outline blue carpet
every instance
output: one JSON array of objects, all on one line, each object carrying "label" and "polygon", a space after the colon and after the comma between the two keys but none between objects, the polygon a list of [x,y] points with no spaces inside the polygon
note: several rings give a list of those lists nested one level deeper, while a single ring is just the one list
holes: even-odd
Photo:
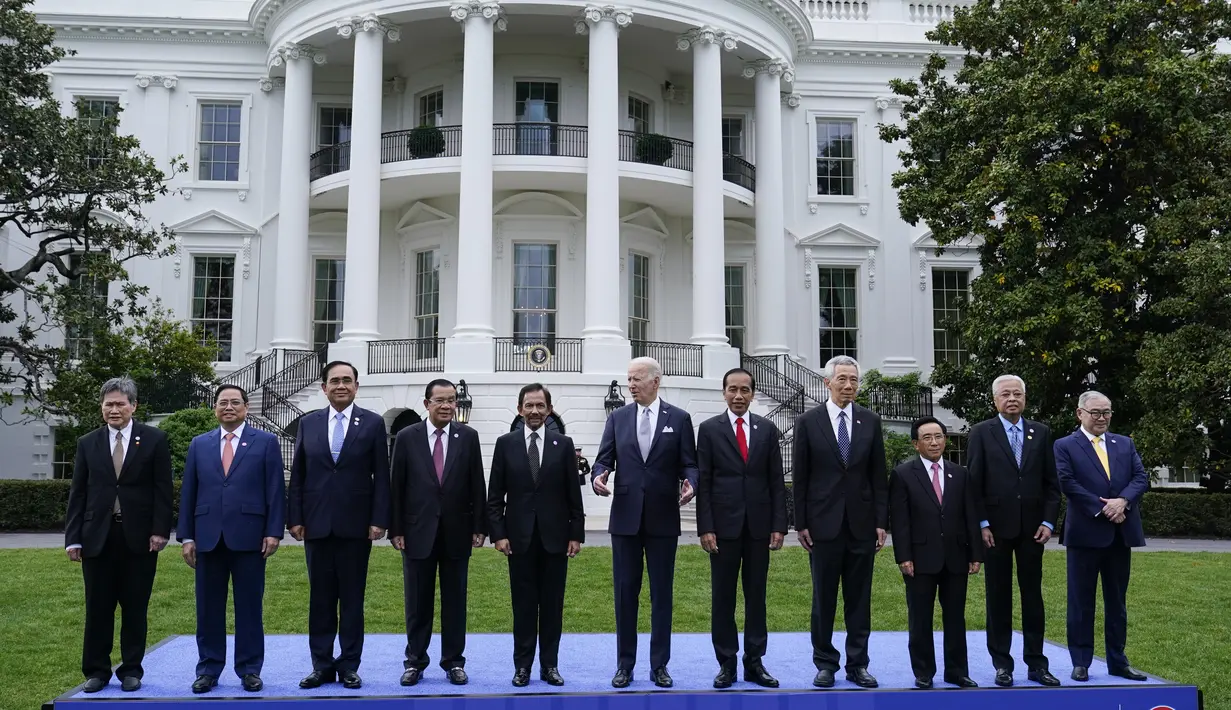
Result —
[{"label": "blue carpet", "polygon": [[[265,689],[256,695],[243,692],[237,677],[229,669],[219,680],[219,686],[206,696],[320,697],[324,696],[495,695],[523,693],[613,693],[609,680],[615,668],[615,634],[566,634],[562,641],[560,670],[567,684],[558,690],[538,680],[537,664],[528,688],[512,688],[512,637],[508,634],[469,634],[466,647],[468,686],[452,686],[436,663],[439,658],[438,638],[434,635],[430,655],[433,660],[420,684],[410,689],[400,686],[405,638],[397,634],[371,634],[366,637],[363,664],[359,671],[364,683],[362,690],[347,690],[335,683],[310,691],[299,690],[297,682],[311,670],[307,639],[304,635],[267,636],[263,678]],[[197,655],[194,637],[182,636],[169,638],[146,655],[143,688],[135,693],[122,693],[116,680],[101,692],[87,697],[79,691],[66,695],[74,700],[190,697]],[[672,692],[712,691],[712,681],[717,669],[709,634],[673,634],[670,671],[676,683]],[[810,689],[815,672],[808,633],[771,633],[765,666],[780,681],[782,689]],[[913,688],[905,632],[875,632],[870,641],[871,672],[878,678],[882,689]],[[1106,665],[1098,660],[1090,669],[1091,683],[1081,684],[1068,680],[1071,667],[1066,649],[1050,643],[1044,648],[1053,672],[1065,686],[1132,685],[1162,684],[1166,682],[1152,677],[1147,683],[1135,683],[1107,675]],[[983,687],[993,687],[994,671],[986,651],[984,632],[968,632],[969,661],[972,678]],[[649,636],[642,634],[638,646],[638,663],[630,691],[657,690],[649,679]],[[1014,677],[1019,687],[1038,686],[1028,681],[1019,659]],[[839,672],[835,690],[856,688]],[[1021,658],[1021,636],[1015,633],[1013,656]],[[731,690],[750,690],[757,687],[739,680]],[[935,635],[938,664],[943,657],[940,633]],[[942,682],[943,667],[935,679],[938,688],[950,687]],[[843,633],[835,633],[835,645],[842,650]],[[232,658],[232,639],[228,638],[228,659]]]}]

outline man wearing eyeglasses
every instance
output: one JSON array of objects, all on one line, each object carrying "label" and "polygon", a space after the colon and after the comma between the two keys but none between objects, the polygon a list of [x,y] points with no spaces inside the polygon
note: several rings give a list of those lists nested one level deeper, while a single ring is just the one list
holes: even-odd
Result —
[{"label": "man wearing eyeglasses", "polygon": [[1073,667],[1072,680],[1087,682],[1094,649],[1095,590],[1101,577],[1104,599],[1106,656],[1109,674],[1136,681],[1147,681],[1147,676],[1132,668],[1125,654],[1127,627],[1126,593],[1130,574],[1131,548],[1146,545],[1138,506],[1149,485],[1147,473],[1130,437],[1108,432],[1112,413],[1110,398],[1091,390],[1079,397],[1077,413],[1081,426],[1070,435],[1055,441],[1054,449],[1059,483],[1069,502],[1061,540],[1067,549],[1067,641]]}]

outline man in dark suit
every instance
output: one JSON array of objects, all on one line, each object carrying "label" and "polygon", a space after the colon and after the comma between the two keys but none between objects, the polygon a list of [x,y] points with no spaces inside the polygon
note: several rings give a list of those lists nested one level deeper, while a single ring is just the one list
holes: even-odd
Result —
[{"label": "man in dark suit", "polygon": [[576,447],[575,451],[578,467],[578,474],[579,485],[585,485],[586,478],[591,472],[591,467],[589,461],[582,454],[582,447]]},{"label": "man in dark suit", "polygon": [[180,521],[177,531],[186,563],[195,570],[198,660],[192,691],[200,695],[215,687],[226,662],[226,606],[229,582],[233,589],[235,613],[234,669],[245,691],[255,692],[264,688],[260,677],[264,656],[263,605],[266,560],[276,552],[284,533],[285,491],[283,458],[276,436],[246,425],[248,394],[236,385],[221,385],[215,393],[215,414],[222,427],[193,438],[187,454],[181,492]]},{"label": "man in dark suit", "polygon": [[840,582],[842,588],[846,634],[846,678],[863,688],[877,688],[878,682],[869,672],[868,641],[871,630],[871,592],[875,554],[884,546],[888,524],[888,497],[885,454],[880,416],[853,402],[859,389],[860,367],[852,357],[836,356],[825,365],[824,378],[830,397],[826,404],[809,410],[797,420],[793,458],[793,480],[797,535],[802,546],[810,552],[813,593],[811,627],[814,666],[819,670],[812,683],[818,687],[833,687],[841,656],[831,643]]},{"label": "man in dark suit", "polygon": [[410,687],[418,683],[430,660],[427,654],[433,622],[436,578],[439,571],[441,598],[441,665],[451,683],[459,686],[469,682],[465,670],[466,599],[468,564],[472,549],[482,546],[486,534],[486,501],[482,457],[478,435],[471,427],[452,421],[456,405],[456,388],[449,380],[437,379],[427,384],[424,403],[429,419],[401,430],[395,440],[391,473],[392,512],[389,531],[393,546],[403,552],[404,598],[408,641],[401,685]]},{"label": "man in dark suit", "polygon": [[573,441],[560,433],[548,432],[544,424],[552,410],[550,392],[540,383],[523,386],[518,395],[518,413],[523,417],[524,426],[499,438],[495,444],[487,502],[487,515],[494,547],[508,557],[513,614],[515,687],[525,687],[530,681],[530,668],[535,655],[536,635],[540,645],[540,679],[555,687],[565,684],[558,670],[558,652],[561,635],[568,559],[578,554],[584,541],[584,513]]},{"label": "man in dark suit", "polygon": [[147,611],[157,567],[157,553],[166,546],[170,533],[173,513],[172,464],[165,433],[132,420],[138,403],[136,385],[127,377],[108,380],[101,389],[101,412],[105,425],[78,439],[66,517],[65,545],[68,559],[82,563],[86,605],[82,663],[86,693],[98,692],[108,684],[112,675],[110,656],[114,640],[114,620],[117,603],[122,611],[120,642],[121,663],[116,671],[125,692],[140,689],[147,636]]},{"label": "man in dark suit", "polygon": [[631,683],[636,660],[638,610],[644,564],[648,564],[651,593],[651,678],[657,687],[672,687],[673,681],[667,670],[670,654],[675,558],[681,528],[679,508],[694,498],[698,478],[694,432],[690,415],[685,410],[671,406],[657,397],[663,370],[653,358],[636,358],[629,363],[628,388],[635,401],[612,413],[607,420],[591,476],[593,490],[599,496],[611,496],[610,475],[618,468],[609,522],[612,548],[618,654],[612,687],[623,688]]},{"label": "man in dark suit", "polygon": [[[329,362],[322,370],[322,386],[331,406],[307,414],[299,421],[290,477],[287,520],[292,537],[304,541],[310,588],[309,611],[309,643],[314,670],[300,682],[300,688],[311,689],[338,678],[346,688],[358,689],[362,683],[358,673],[364,641],[364,599],[372,540],[382,538],[389,523],[388,431],[382,416],[353,404],[358,388],[358,372],[349,362]],[[340,640],[340,656],[333,658],[335,636]]]},{"label": "man in dark suit", "polygon": [[1002,687],[1013,686],[1013,659],[1010,653],[1012,637],[1014,578],[1014,557],[1017,564],[1017,582],[1020,589],[1025,662],[1029,679],[1049,687],[1061,684],[1048,670],[1049,662],[1043,651],[1045,623],[1042,589],[1043,553],[1059,513],[1060,495],[1050,429],[1044,424],[1022,418],[1026,402],[1026,385],[1022,379],[1011,374],[996,378],[992,388],[998,416],[975,425],[969,433],[968,464],[980,522],[985,561],[987,644],[996,671],[995,684]]},{"label": "man in dark suit", "polygon": [[944,660],[944,681],[962,688],[978,687],[969,676],[965,615],[968,576],[978,573],[984,550],[979,539],[978,510],[968,472],[958,464],[942,460],[947,438],[947,428],[934,417],[923,417],[912,424],[911,440],[919,455],[897,466],[890,476],[889,486],[895,557],[906,584],[909,636],[909,652],[916,688],[930,689],[937,669],[933,637],[934,608],[938,592],[942,611]]},{"label": "man in dark suit", "polygon": [[713,683],[715,688],[729,688],[736,678],[736,659],[740,646],[735,618],[737,585],[742,571],[745,606],[744,680],[775,689],[780,683],[766,671],[762,662],[768,640],[766,600],[770,551],[781,549],[787,528],[784,475],[778,430],[771,421],[748,412],[755,394],[756,381],[749,372],[738,367],[724,374],[723,391],[728,410],[700,424],[697,448],[699,475],[697,502],[697,525],[701,546],[711,555],[712,639],[720,670]]},{"label": "man in dark suit", "polygon": [[1108,433],[1112,411],[1110,398],[1092,390],[1080,395],[1077,412],[1081,426],[1070,435],[1056,440],[1054,448],[1058,478],[1069,503],[1061,539],[1067,550],[1067,641],[1073,667],[1071,679],[1083,682],[1089,680],[1089,667],[1093,659],[1096,586],[1101,577],[1105,616],[1105,644],[1109,673],[1131,680],[1144,682],[1148,677],[1132,668],[1125,654],[1127,630],[1126,594],[1130,576],[1131,548],[1146,546],[1140,513],[1140,501],[1149,488],[1149,477],[1130,437]]}]

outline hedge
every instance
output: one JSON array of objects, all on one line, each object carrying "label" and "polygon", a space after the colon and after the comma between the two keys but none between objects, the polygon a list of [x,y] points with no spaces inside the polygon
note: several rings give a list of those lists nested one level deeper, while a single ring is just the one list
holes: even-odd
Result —
[{"label": "hedge", "polygon": [[[70,481],[64,480],[31,481],[13,480],[0,480],[0,531],[63,531],[65,522]],[[177,480],[173,482],[173,507],[175,511],[174,519],[178,518],[181,482]]]}]

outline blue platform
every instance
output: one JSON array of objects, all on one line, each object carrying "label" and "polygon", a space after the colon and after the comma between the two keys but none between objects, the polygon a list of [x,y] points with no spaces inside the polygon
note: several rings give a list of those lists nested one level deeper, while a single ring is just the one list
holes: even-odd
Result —
[{"label": "blue platform", "polygon": [[[881,683],[877,690],[863,690],[846,681],[841,671],[834,689],[816,689],[810,685],[815,672],[807,633],[771,633],[765,665],[783,687],[770,691],[739,680],[731,689],[713,690],[711,681],[717,670],[709,634],[674,634],[670,667],[675,688],[658,690],[649,679],[649,635],[641,635],[633,684],[620,691],[609,686],[615,666],[615,639],[613,634],[570,634],[562,639],[560,669],[567,685],[556,689],[538,680],[537,666],[528,688],[512,688],[512,637],[507,634],[473,634],[468,637],[466,669],[471,681],[465,686],[451,686],[435,663],[439,658],[438,637],[433,637],[430,665],[417,687],[400,687],[405,637],[391,634],[367,635],[362,668],[363,689],[347,690],[335,683],[310,691],[298,689],[298,681],[311,670],[306,636],[267,636],[262,692],[244,693],[235,674],[228,669],[212,692],[195,696],[190,691],[197,655],[193,636],[169,637],[147,653],[142,690],[124,694],[115,679],[101,692],[86,696],[79,687],[44,705],[44,710],[83,708],[98,710],[185,710],[193,706],[205,710],[248,708],[258,699],[284,707],[319,703],[324,710],[377,710],[407,707],[408,698],[431,704],[431,710],[603,710],[699,710],[702,702],[707,710],[961,710],[965,708],[984,710],[1092,710],[1097,708],[1201,710],[1199,689],[1152,677],[1142,684],[1110,676],[1101,660],[1091,667],[1089,683],[1072,682],[1067,650],[1051,643],[1045,648],[1053,673],[1064,683],[1062,688],[1044,688],[1027,680],[1019,662],[1015,688],[996,688],[983,632],[968,633],[971,677],[982,687],[963,691],[943,683],[940,669],[933,690],[914,690],[905,632],[875,632],[870,640],[871,671]],[[1021,636],[1014,635],[1014,657],[1020,658]],[[935,640],[938,660],[943,657],[939,633]],[[835,633],[835,646],[842,649],[842,633]]]}]

